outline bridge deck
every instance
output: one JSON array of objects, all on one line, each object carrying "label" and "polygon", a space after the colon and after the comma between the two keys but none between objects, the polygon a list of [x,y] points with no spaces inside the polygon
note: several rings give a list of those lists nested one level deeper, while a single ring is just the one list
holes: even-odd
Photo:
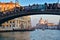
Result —
[{"label": "bridge deck", "polygon": [[45,10],[41,11],[42,10],[36,11],[31,10],[29,11],[20,11],[20,9],[15,9],[17,10],[3,12],[0,12],[0,24],[4,23],[6,21],[19,17],[29,15],[34,15],[39,14],[43,14],[56,15],[60,15],[60,10],[47,10],[43,11]]}]

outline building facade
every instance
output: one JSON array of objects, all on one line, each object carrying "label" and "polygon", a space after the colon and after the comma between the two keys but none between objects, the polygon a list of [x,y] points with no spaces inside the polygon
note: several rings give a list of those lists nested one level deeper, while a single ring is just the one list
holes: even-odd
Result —
[{"label": "building facade", "polygon": [[2,2],[0,2],[0,13],[2,11],[11,10],[15,7],[19,7],[21,6],[17,3],[13,3],[12,1],[10,2],[6,2],[8,3]]},{"label": "building facade", "polygon": [[46,29],[48,27],[47,22],[48,24],[47,20],[44,20],[41,18],[36,26],[37,27],[40,29]]},{"label": "building facade", "polygon": [[60,28],[60,19],[57,27],[58,27],[59,30]]},{"label": "building facade", "polygon": [[44,29],[42,28],[49,29],[57,29],[57,25],[53,23],[48,23],[48,20],[44,20],[41,18],[38,23],[37,25],[36,23],[36,27],[39,28]]},{"label": "building facade", "polygon": [[30,16],[26,16],[22,17],[16,18],[12,20],[10,20],[2,24],[2,27],[5,28],[16,28],[23,29],[27,29],[31,27],[31,22],[30,24],[31,21]]}]

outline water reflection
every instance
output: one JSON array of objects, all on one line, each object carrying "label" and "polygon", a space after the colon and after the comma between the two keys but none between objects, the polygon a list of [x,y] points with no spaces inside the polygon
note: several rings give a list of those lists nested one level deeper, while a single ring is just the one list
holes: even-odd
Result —
[{"label": "water reflection", "polygon": [[29,32],[12,32],[0,33],[0,40],[60,40],[60,30],[43,30],[45,31],[38,29],[37,30]]},{"label": "water reflection", "polygon": [[0,40],[30,40],[30,35],[29,34],[31,33],[27,32],[10,32],[6,33],[0,33]]}]

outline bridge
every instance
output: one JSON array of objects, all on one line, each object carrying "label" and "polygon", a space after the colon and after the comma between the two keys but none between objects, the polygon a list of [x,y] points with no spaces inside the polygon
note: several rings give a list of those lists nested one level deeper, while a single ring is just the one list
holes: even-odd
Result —
[{"label": "bridge", "polygon": [[[4,23],[4,22],[15,18],[24,16],[31,15],[43,14],[56,15],[60,15],[60,9],[48,9],[42,10],[38,10],[34,11],[33,9],[27,10],[23,10],[25,9],[21,10],[23,9],[19,7],[16,7],[16,3],[18,3],[18,0],[16,0],[14,6],[15,4],[15,8],[12,9],[12,11],[8,10],[4,11],[5,12],[0,12],[0,24]],[[51,7],[53,8],[55,6]]]},{"label": "bridge", "polygon": [[4,22],[15,18],[24,16],[31,15],[43,14],[56,15],[60,15],[60,9],[56,10],[46,10],[40,11],[42,10],[36,11],[31,10],[27,11],[25,9],[25,11],[18,8],[15,8],[11,11],[8,10],[4,12],[0,12],[0,24],[4,23]]}]

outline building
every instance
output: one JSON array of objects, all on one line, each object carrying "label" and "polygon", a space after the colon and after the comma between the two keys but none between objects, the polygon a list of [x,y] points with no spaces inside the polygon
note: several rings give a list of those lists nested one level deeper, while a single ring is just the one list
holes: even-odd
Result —
[{"label": "building", "polygon": [[40,29],[44,29],[48,27],[47,22],[48,24],[47,20],[44,20],[41,18],[38,23],[37,25],[36,23],[36,27]]},{"label": "building", "polygon": [[30,16],[26,16],[22,17],[16,18],[12,20],[10,20],[2,24],[2,27],[5,28],[10,28],[8,29],[12,28],[16,28],[23,29],[27,29],[31,27],[31,22],[30,24],[31,21]]},{"label": "building", "polygon": [[37,28],[43,28],[41,29],[45,28],[46,29],[48,28],[51,29],[49,28],[53,29],[57,29],[57,25],[53,23],[48,23],[48,20],[43,20],[42,17],[36,25]]},{"label": "building", "polygon": [[45,24],[43,19],[42,18],[39,20],[39,24]]},{"label": "building", "polygon": [[2,2],[0,2],[0,13],[2,11],[11,10],[15,7],[19,7],[21,6],[17,3],[13,3],[12,1],[10,2],[6,2],[8,3]]},{"label": "building", "polygon": [[53,23],[49,23],[47,24],[49,29],[57,29],[57,25]]},{"label": "building", "polygon": [[60,19],[57,27],[58,27],[59,30],[60,28]]}]

